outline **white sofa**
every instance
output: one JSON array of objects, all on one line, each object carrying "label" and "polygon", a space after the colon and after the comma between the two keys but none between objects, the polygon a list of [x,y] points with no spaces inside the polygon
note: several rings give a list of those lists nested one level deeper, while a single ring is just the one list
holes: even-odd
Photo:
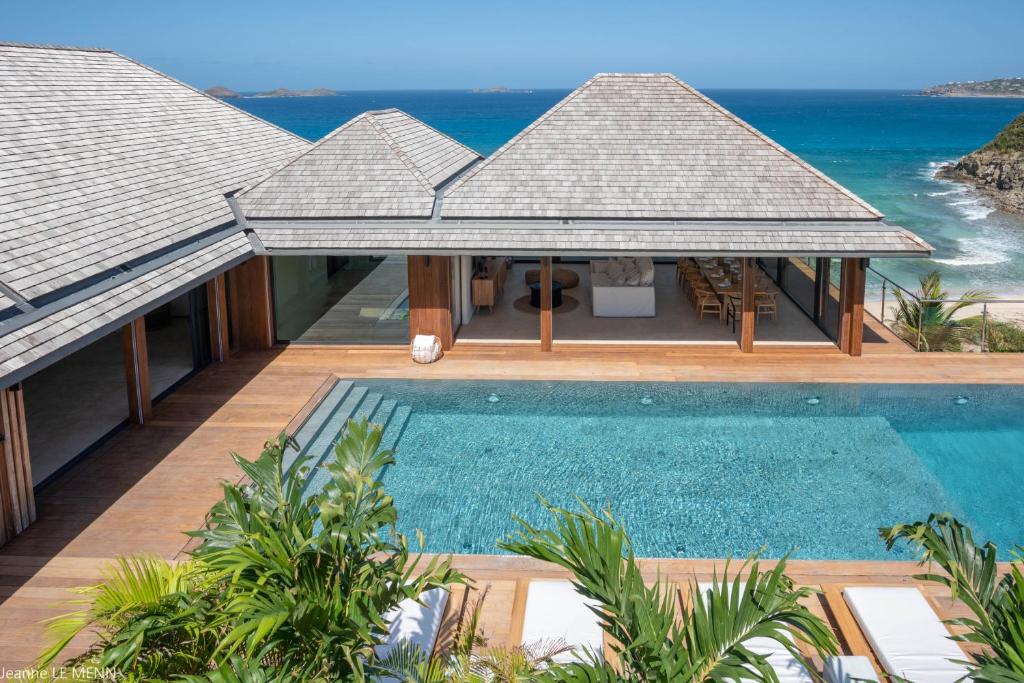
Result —
[{"label": "white sofa", "polygon": [[607,260],[590,262],[591,289],[593,317],[652,317],[656,315],[654,278],[655,280],[655,269],[652,259],[645,257],[618,257]]}]

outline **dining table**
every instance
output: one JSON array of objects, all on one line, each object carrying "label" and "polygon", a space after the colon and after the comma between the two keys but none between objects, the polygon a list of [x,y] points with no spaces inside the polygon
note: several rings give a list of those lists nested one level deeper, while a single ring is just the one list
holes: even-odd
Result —
[{"label": "dining table", "polygon": [[[698,259],[697,264],[702,274],[708,282],[713,292],[718,296],[722,303],[720,315],[720,320],[725,321],[727,312],[728,298],[732,297],[738,300],[742,299],[742,271],[740,267],[733,268],[733,262],[714,259]],[[768,291],[764,277],[758,277],[755,281],[755,293]]]}]

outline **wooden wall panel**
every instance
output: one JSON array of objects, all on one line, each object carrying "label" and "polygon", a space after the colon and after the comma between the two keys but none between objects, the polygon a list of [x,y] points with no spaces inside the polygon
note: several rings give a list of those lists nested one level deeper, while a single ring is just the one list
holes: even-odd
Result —
[{"label": "wooden wall panel", "polygon": [[756,269],[755,258],[745,257],[742,259],[743,269],[741,300],[741,325],[740,346],[742,352],[749,353],[753,351],[756,322],[755,298],[755,289]]},{"label": "wooden wall panel", "polygon": [[0,545],[4,544],[23,531],[34,521],[36,515],[23,396],[20,384],[0,391]]},{"label": "wooden wall panel", "polygon": [[552,274],[552,261],[550,256],[540,258],[540,281],[541,287],[540,306],[540,335],[541,351],[551,351],[553,347]]},{"label": "wooden wall panel", "polygon": [[220,363],[226,361],[230,354],[229,328],[226,290],[224,274],[220,274],[206,283],[212,361]]},{"label": "wooden wall panel", "polygon": [[854,356],[862,355],[867,260],[858,258],[844,258],[841,265],[839,347],[842,352]]},{"label": "wooden wall panel", "polygon": [[443,349],[447,351],[452,347],[454,340],[451,310],[450,259],[446,256],[408,256],[408,266],[409,309],[410,341],[416,334],[427,334],[439,337]]},{"label": "wooden wall panel", "polygon": [[152,399],[148,358],[148,349],[144,316],[140,316],[122,327],[122,345],[128,400],[130,422],[137,424],[145,424],[152,416]]},{"label": "wooden wall panel", "polygon": [[268,350],[273,347],[275,339],[270,268],[269,256],[255,256],[248,261],[236,267],[228,272],[229,307],[233,330],[238,348],[242,350]]}]

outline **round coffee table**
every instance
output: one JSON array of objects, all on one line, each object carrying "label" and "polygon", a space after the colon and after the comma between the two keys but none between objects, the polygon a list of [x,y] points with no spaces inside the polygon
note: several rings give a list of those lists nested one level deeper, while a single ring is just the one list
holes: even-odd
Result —
[{"label": "round coffee table", "polygon": [[[541,308],[541,285],[538,281],[529,285],[530,289],[530,303],[533,308]],[[556,308],[562,305],[562,284],[553,280],[552,285],[552,308]]]},{"label": "round coffee table", "polygon": [[[580,278],[576,272],[570,269],[555,269],[552,274],[552,280],[561,284],[564,289],[570,289],[579,285]],[[525,281],[528,286],[540,280],[540,271],[536,269],[532,269],[525,272]]]}]

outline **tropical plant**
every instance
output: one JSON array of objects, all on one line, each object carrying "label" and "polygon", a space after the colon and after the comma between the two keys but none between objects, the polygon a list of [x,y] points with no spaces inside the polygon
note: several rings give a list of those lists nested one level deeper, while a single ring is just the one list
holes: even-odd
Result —
[{"label": "tropical plant", "polygon": [[941,274],[936,270],[919,277],[920,290],[914,295],[909,297],[901,289],[893,288],[897,304],[892,310],[895,331],[906,341],[921,351],[959,351],[968,327],[955,316],[958,312],[980,300],[993,297],[989,292],[981,290],[970,290],[961,295],[956,302],[948,303],[943,301],[952,298],[942,287]]},{"label": "tropical plant", "polygon": [[1024,326],[1018,321],[992,319],[990,315],[986,320],[980,315],[962,318],[961,323],[966,327],[965,334],[971,343],[990,352],[1024,352]]},{"label": "tropical plant", "polygon": [[589,653],[584,662],[551,667],[540,678],[552,681],[667,681],[778,680],[765,659],[748,648],[753,638],[768,638],[782,644],[799,660],[807,664],[796,643],[800,640],[823,654],[836,653],[836,641],[829,627],[799,602],[812,593],[809,589],[798,589],[785,574],[786,558],[781,559],[772,570],[762,570],[756,555],[742,565],[730,578],[728,564],[720,580],[716,573],[709,590],[702,590],[696,580],[690,581],[688,605],[678,608],[674,591],[659,579],[649,586],[642,576],[629,538],[620,521],[607,510],[598,515],[581,502],[579,513],[543,503],[554,520],[554,529],[542,530],[517,517],[520,529],[515,536],[499,543],[500,547],[514,553],[550,562],[569,570],[574,578],[573,584],[582,595],[597,602],[593,609],[613,643],[617,666],[603,660],[597,653]]},{"label": "tropical plant", "polygon": [[184,565],[139,558],[123,560],[102,585],[86,590],[89,607],[51,622],[56,643],[43,655],[43,663],[53,662],[75,635],[88,627],[97,630],[101,638],[87,656],[129,678],[169,678],[190,675],[201,680],[245,681],[362,679],[375,669],[375,650],[388,631],[383,615],[406,599],[415,599],[424,591],[464,581],[445,559],[423,563],[421,555],[411,555],[407,538],[395,530],[397,514],[377,475],[395,460],[393,452],[381,449],[381,429],[352,421],[335,448],[335,461],[327,467],[331,477],[321,492],[305,494],[306,464],[300,460],[286,468],[286,452],[292,444],[284,435],[269,443],[254,463],[232,454],[248,483],[223,485],[223,499],[214,506],[203,529],[191,533],[203,541]]},{"label": "tropical plant", "polygon": [[945,573],[926,573],[915,578],[938,583],[948,588],[954,600],[958,600],[968,607],[973,616],[969,618],[953,619],[947,623],[967,628],[967,634],[952,636],[956,640],[982,645],[982,649],[972,652],[968,665],[971,679],[987,683],[1024,682],[1024,547],[1018,546],[1008,572],[1001,575],[997,562],[998,548],[990,541],[978,546],[970,530],[949,514],[932,514],[927,520],[880,529],[880,533],[889,550],[899,541],[906,541],[918,552],[921,565],[937,564]]},{"label": "tropical plant", "polygon": [[207,574],[194,562],[172,563],[152,555],[119,558],[115,565],[105,570],[101,584],[76,590],[85,598],[74,602],[85,608],[52,620],[48,625],[48,632],[54,643],[40,656],[39,665],[41,669],[52,664],[75,636],[91,627],[98,639],[97,645],[78,660],[92,665],[131,673],[129,678],[142,680],[185,673],[205,667],[216,644],[215,636],[207,628],[211,619],[211,582]]}]

